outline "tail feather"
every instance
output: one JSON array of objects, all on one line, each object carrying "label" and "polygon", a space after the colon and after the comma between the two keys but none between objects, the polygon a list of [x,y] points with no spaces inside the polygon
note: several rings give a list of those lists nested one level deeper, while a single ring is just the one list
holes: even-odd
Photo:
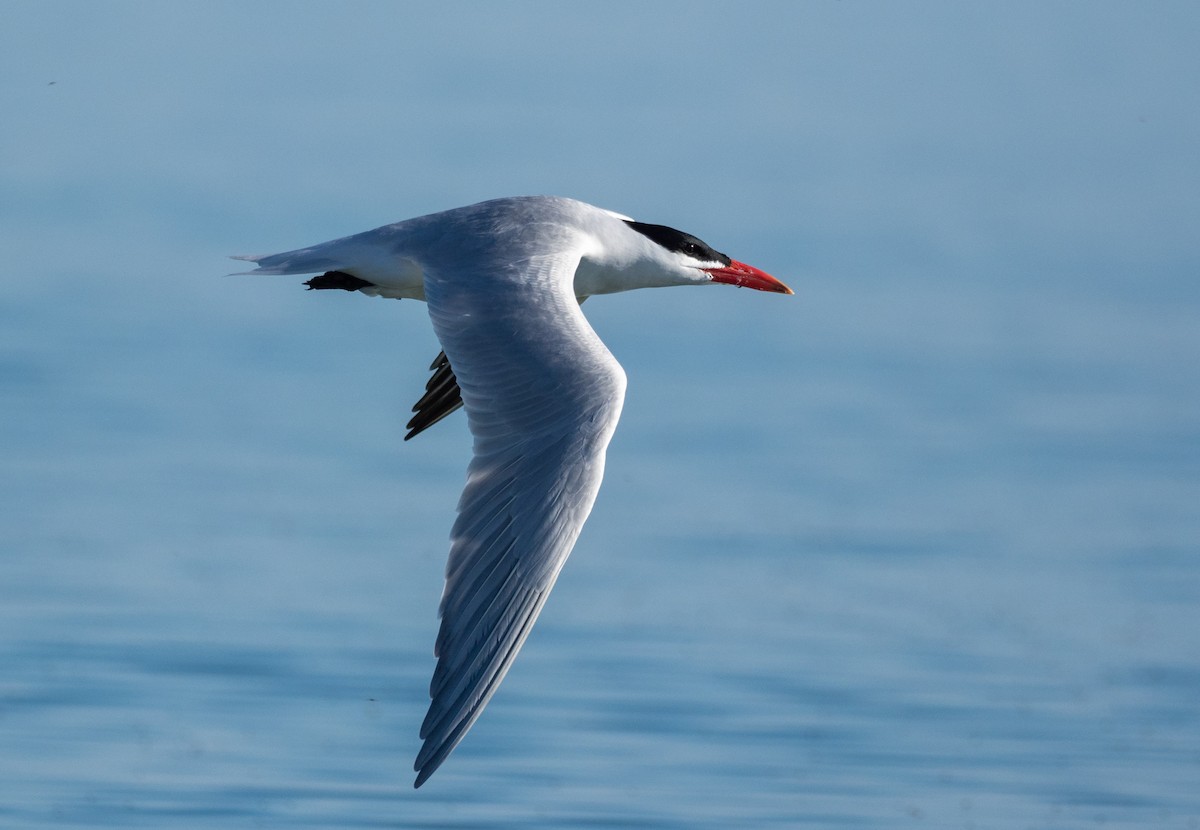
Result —
[{"label": "tail feather", "polygon": [[359,291],[371,296],[424,299],[423,272],[417,263],[397,249],[393,227],[389,227],[294,250],[270,255],[240,255],[231,258],[258,266],[254,270],[241,273],[257,275],[336,275],[309,285],[314,288],[340,288]]},{"label": "tail feather", "polygon": [[239,273],[246,274],[287,275],[316,273],[330,271],[337,271],[348,266],[345,262],[332,258],[316,249],[310,248],[270,255],[241,255],[230,258],[253,263],[258,266],[255,270]]}]

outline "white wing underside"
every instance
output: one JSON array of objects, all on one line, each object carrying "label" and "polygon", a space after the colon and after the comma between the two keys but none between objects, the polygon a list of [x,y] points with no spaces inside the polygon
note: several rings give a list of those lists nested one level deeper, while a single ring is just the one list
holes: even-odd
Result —
[{"label": "white wing underside", "polygon": [[425,270],[424,289],[433,326],[457,377],[474,442],[474,452],[453,530],[435,654],[438,662],[430,689],[432,701],[420,733],[424,743],[415,763],[419,787],[463,738],[503,679],[538,615],[592,507],[602,478],[606,448],[619,418],[625,390],[625,374],[583,317],[572,288],[579,252],[532,256],[522,261],[471,262],[475,272]]}]

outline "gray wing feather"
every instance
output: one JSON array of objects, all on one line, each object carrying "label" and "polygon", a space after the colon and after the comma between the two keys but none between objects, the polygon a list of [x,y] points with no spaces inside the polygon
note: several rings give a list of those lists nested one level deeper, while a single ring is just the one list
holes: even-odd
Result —
[{"label": "gray wing feather", "polygon": [[439,661],[430,686],[431,704],[420,733],[424,743],[414,764],[419,787],[445,759],[477,719],[511,665],[537,617],[591,509],[602,478],[605,451],[620,414],[625,388],[624,372],[586,322],[574,296],[571,280],[579,255],[534,257],[517,272],[503,265],[471,279],[439,280],[436,274],[427,275],[426,290],[430,316],[458,382],[474,441],[474,453],[454,524],[435,653]]},{"label": "gray wing feather", "polygon": [[[434,373],[427,382],[425,393],[412,408],[414,415],[406,425],[407,433],[403,440],[409,440],[459,409],[462,405],[461,395],[454,372],[444,351],[441,351],[428,368]],[[587,298],[582,297],[578,299],[581,305]]]}]

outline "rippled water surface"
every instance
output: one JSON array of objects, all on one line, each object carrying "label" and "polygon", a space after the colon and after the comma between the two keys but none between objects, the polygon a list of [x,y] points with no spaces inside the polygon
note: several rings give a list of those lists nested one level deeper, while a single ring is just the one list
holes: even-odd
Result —
[{"label": "rippled water surface", "polygon": [[[925,821],[947,826],[1196,826],[1200,739],[1198,633],[1196,369],[1163,358],[1196,346],[1195,330],[1180,308],[1048,296],[1031,307],[1023,345],[989,331],[934,329],[923,344],[899,336],[915,314],[956,319],[1005,300],[964,294],[935,306],[917,285],[880,303],[853,349],[804,309],[836,316],[860,302],[851,289],[811,288],[795,307],[758,295],[650,293],[595,303],[593,318],[630,369],[630,403],[596,512],[518,664],[470,737],[424,789],[411,792],[409,768],[424,707],[444,542],[469,444],[460,419],[406,445],[399,440],[404,404],[421,385],[428,331],[396,344],[395,326],[424,327],[421,307],[303,294],[288,280],[255,288],[255,300],[286,308],[263,328],[214,317],[175,327],[108,307],[122,325],[86,322],[103,297],[49,310],[38,302],[6,306],[5,432],[11,439],[4,485],[8,542],[2,586],[1,824],[8,826],[596,826],[601,827],[876,826]],[[688,350],[671,350],[676,333],[643,327],[673,308],[689,337],[702,330],[712,302],[724,309],[730,327]],[[345,327],[404,358],[386,370],[344,359]],[[748,367],[730,355],[749,329],[759,357]],[[1075,325],[1118,338],[1083,352]],[[1061,337],[1045,320],[1074,320]]]},{"label": "rippled water surface", "polygon": [[[1192,4],[685,4],[508,4],[458,11],[444,4],[43,4],[9,4],[0,34],[0,781],[0,828],[858,828],[1200,828],[1200,294],[1196,12]],[[514,669],[466,740],[421,791],[410,786],[427,694],[447,538],[471,445],[461,416],[406,444],[402,426],[438,349],[422,305],[300,289],[299,279],[226,277],[228,253],[277,251],[485,197],[556,191],[682,228],[790,282],[795,298],[718,288],[657,290],[594,299],[584,308],[629,375],[629,394],[594,514]]]}]

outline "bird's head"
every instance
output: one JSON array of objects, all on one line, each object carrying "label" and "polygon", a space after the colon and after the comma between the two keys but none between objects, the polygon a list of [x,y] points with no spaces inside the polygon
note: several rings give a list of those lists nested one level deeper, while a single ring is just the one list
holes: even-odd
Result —
[{"label": "bird's head", "polygon": [[720,283],[783,294],[793,294],[792,290],[776,278],[757,268],[732,259],[691,234],[663,225],[644,223],[611,213],[617,222],[609,225],[593,251],[585,255],[576,274],[576,288],[579,295],[610,293],[644,287]]}]

